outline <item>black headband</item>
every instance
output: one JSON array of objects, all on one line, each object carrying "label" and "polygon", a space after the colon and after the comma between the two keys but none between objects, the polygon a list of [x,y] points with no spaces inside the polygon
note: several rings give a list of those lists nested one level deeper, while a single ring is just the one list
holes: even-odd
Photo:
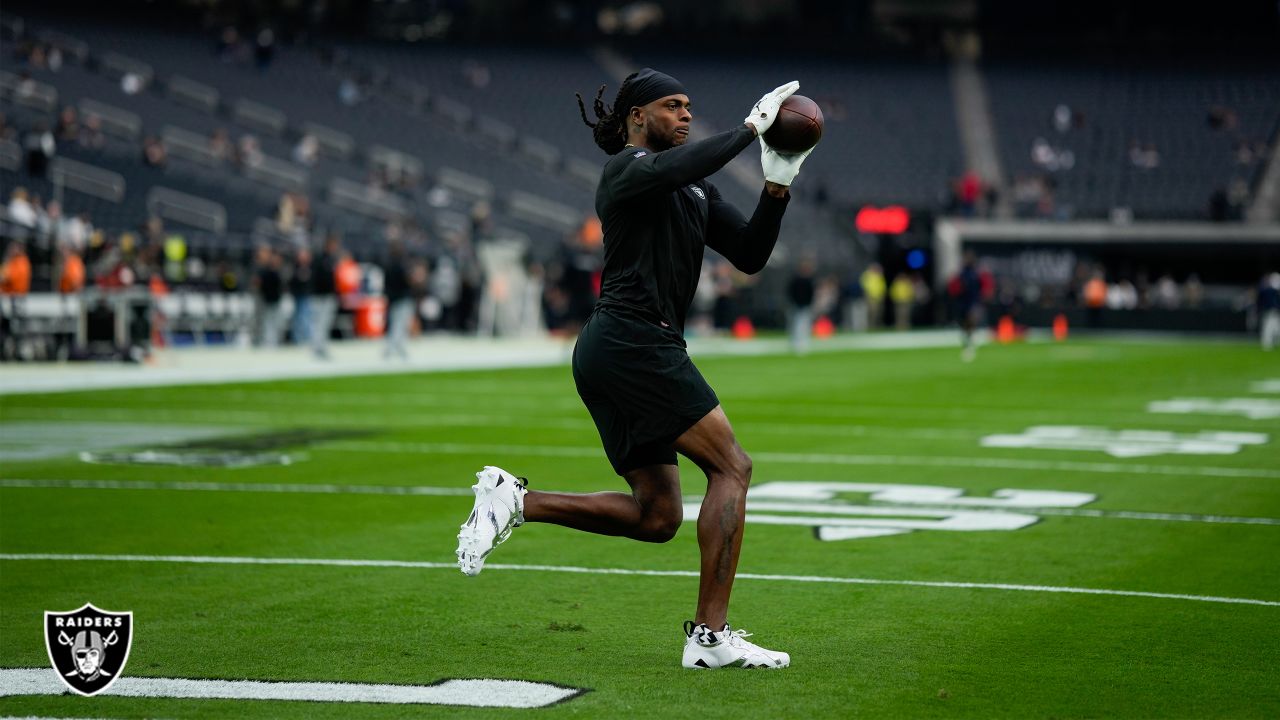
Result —
[{"label": "black headband", "polygon": [[679,81],[668,75],[650,68],[644,68],[633,78],[628,86],[629,96],[627,101],[628,107],[643,106],[658,99],[672,95],[681,94],[687,95],[685,88]]}]

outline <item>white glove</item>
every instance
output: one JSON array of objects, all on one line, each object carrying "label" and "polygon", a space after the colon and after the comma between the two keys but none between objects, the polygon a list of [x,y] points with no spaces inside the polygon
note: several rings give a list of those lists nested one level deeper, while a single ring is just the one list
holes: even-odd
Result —
[{"label": "white glove", "polygon": [[792,81],[766,94],[753,106],[752,110],[745,119],[745,123],[753,125],[756,129],[758,136],[762,136],[774,122],[777,116],[780,106],[784,100],[793,94],[799,87],[798,81]]},{"label": "white glove", "polygon": [[759,140],[762,149],[761,160],[765,180],[779,185],[790,186],[798,173],[802,163],[812,152],[813,148],[797,153],[785,153],[777,151],[766,143],[762,136]]}]

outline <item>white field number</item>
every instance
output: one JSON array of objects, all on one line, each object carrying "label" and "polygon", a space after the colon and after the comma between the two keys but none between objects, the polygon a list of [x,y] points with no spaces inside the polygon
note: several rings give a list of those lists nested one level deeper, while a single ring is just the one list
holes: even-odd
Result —
[{"label": "white field number", "polygon": [[1237,415],[1256,420],[1280,418],[1280,400],[1265,398],[1234,398],[1222,399],[1200,398],[1175,398],[1168,400],[1148,403],[1147,410],[1152,413],[1187,414]]},{"label": "white field number", "polygon": [[[1038,515],[1013,510],[1053,507],[1074,508],[1096,500],[1095,494],[1073,492],[1003,489],[995,491],[991,497],[966,497],[963,489],[935,486],[839,482],[769,482],[750,488],[748,495],[746,519],[748,523],[812,527],[818,540],[830,541],[898,535],[918,530],[953,531],[1005,531],[1021,529],[1040,521]],[[881,503],[876,505],[858,505],[841,502],[837,496],[846,494],[868,495],[868,502]],[[699,503],[684,503],[685,520],[696,520],[700,510]]]},{"label": "white field number", "polygon": [[1265,444],[1269,438],[1265,433],[1245,432],[1219,432],[1179,433],[1151,430],[1118,430],[1073,426],[1036,426],[1028,428],[1019,434],[996,434],[983,437],[980,442],[983,447],[1100,451],[1115,457],[1140,457],[1167,454],[1192,455],[1222,455],[1239,453],[1243,446]]}]

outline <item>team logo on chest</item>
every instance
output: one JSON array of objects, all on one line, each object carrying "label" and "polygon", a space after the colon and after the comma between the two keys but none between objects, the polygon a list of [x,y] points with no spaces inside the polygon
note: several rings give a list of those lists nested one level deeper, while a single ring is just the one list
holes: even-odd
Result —
[{"label": "team logo on chest", "polygon": [[705,194],[701,187],[692,184],[689,188],[699,199],[706,200]]},{"label": "team logo on chest", "polygon": [[106,689],[118,678],[127,661],[131,647],[132,631],[132,612],[113,612],[101,610],[86,602],[83,607],[71,612],[45,612],[45,637],[48,656],[60,679],[72,690],[80,695],[91,696]]}]

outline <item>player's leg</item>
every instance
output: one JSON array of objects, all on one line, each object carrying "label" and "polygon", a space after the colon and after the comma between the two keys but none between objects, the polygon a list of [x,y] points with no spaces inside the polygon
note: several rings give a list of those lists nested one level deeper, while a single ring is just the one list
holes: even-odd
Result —
[{"label": "player's leg", "polygon": [[675,449],[698,464],[707,476],[708,485],[698,518],[698,539],[701,552],[701,569],[697,610],[694,621],[686,623],[687,638],[682,663],[687,668],[743,667],[748,668],[781,668],[789,665],[789,655],[783,652],[767,650],[744,639],[748,633],[730,628],[727,622],[728,605],[739,557],[746,515],[746,497],[752,471],[752,461],[738,443],[722,408],[718,406],[676,440]]},{"label": "player's leg", "polygon": [[736,571],[744,526],[746,496],[753,468],[750,458],[737,442],[728,420],[721,407],[718,406],[676,440],[675,448],[699,466],[707,476],[707,489],[698,518],[698,539],[701,552],[701,571],[696,621],[717,629],[725,624],[729,599]]},{"label": "player's leg", "polygon": [[626,472],[624,478],[632,489],[632,493],[604,492],[584,494],[530,491],[524,496],[524,517],[526,522],[544,522],[602,535],[621,536],[648,542],[665,542],[674,537],[684,516],[677,465],[670,464],[654,464]]},{"label": "player's leg", "polygon": [[633,493],[607,492],[584,494],[528,491],[526,482],[499,468],[490,466],[477,473],[477,481],[473,488],[475,496],[472,512],[459,529],[457,553],[459,567],[468,575],[479,574],[488,555],[511,534],[512,530],[527,522],[545,522],[604,535],[622,536],[649,542],[666,542],[674,536],[681,522],[683,514],[677,467],[674,463],[649,465],[626,472],[624,476],[633,489]]}]

